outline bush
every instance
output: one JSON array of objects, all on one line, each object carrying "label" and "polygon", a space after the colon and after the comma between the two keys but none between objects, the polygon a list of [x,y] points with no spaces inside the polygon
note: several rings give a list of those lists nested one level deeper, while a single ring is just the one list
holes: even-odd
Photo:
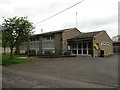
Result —
[{"label": "bush", "polygon": [[34,50],[27,50],[26,49],[25,54],[31,56],[35,56],[36,55],[36,51]]},{"label": "bush", "polygon": [[70,53],[72,52],[68,51],[64,53],[64,55],[68,55],[68,56],[72,54]]},{"label": "bush", "polygon": [[46,51],[45,50],[44,55],[49,56],[54,56],[56,54],[52,52],[54,51],[50,50],[50,51]]}]

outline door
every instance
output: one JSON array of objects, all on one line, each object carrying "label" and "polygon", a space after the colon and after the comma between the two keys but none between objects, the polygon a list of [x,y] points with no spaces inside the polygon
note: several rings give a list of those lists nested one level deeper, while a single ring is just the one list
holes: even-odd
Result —
[{"label": "door", "polygon": [[82,50],[83,54],[88,54],[88,44],[89,43],[85,42],[83,44],[83,52]]},{"label": "door", "polygon": [[89,42],[80,42],[82,43],[78,43],[78,47],[77,51],[78,49],[78,54],[81,55],[86,55],[91,54],[91,43]]}]

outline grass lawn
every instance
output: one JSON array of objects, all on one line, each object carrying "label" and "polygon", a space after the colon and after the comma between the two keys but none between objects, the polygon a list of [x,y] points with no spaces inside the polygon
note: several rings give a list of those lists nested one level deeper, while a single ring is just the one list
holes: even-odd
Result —
[{"label": "grass lawn", "polygon": [[20,57],[28,57],[25,55],[16,55],[12,56],[15,58],[11,59],[8,57],[11,55],[7,54],[6,55],[2,55],[2,64],[8,64],[6,65],[16,64],[28,62],[31,62],[33,60],[29,60],[24,58],[17,58]]}]

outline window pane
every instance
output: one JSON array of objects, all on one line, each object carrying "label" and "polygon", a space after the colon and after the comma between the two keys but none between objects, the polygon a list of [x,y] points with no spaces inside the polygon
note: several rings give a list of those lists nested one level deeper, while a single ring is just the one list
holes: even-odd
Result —
[{"label": "window pane", "polygon": [[88,54],[91,54],[91,49],[89,49],[88,52]]},{"label": "window pane", "polygon": [[78,46],[79,49],[83,48],[82,47],[82,43],[79,43]]},{"label": "window pane", "polygon": [[87,54],[87,50],[83,50],[83,54]]},{"label": "window pane", "polygon": [[43,50],[44,48],[47,49],[51,49],[52,48],[53,50],[54,46],[54,40],[51,40],[50,37],[46,37],[46,40],[44,37],[43,44]]},{"label": "window pane", "polygon": [[83,43],[83,48],[87,48],[87,43]]},{"label": "window pane", "polygon": [[76,43],[74,43],[71,45],[71,49],[76,49],[77,48]]},{"label": "window pane", "polygon": [[78,54],[82,54],[82,50],[78,50]]},{"label": "window pane", "polygon": [[77,54],[77,51],[76,50],[72,50],[72,54]]},{"label": "window pane", "polygon": [[92,47],[92,43],[90,42],[88,42],[88,48],[91,48]]}]

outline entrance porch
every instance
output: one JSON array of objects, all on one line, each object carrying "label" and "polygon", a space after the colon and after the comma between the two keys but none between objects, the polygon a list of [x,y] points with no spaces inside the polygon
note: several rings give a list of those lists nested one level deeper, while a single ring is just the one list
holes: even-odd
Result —
[{"label": "entrance porch", "polygon": [[93,45],[92,40],[73,40],[71,41],[72,40],[68,41],[68,46],[70,47],[69,51],[70,50],[72,55],[76,55],[89,56],[93,56]]}]

